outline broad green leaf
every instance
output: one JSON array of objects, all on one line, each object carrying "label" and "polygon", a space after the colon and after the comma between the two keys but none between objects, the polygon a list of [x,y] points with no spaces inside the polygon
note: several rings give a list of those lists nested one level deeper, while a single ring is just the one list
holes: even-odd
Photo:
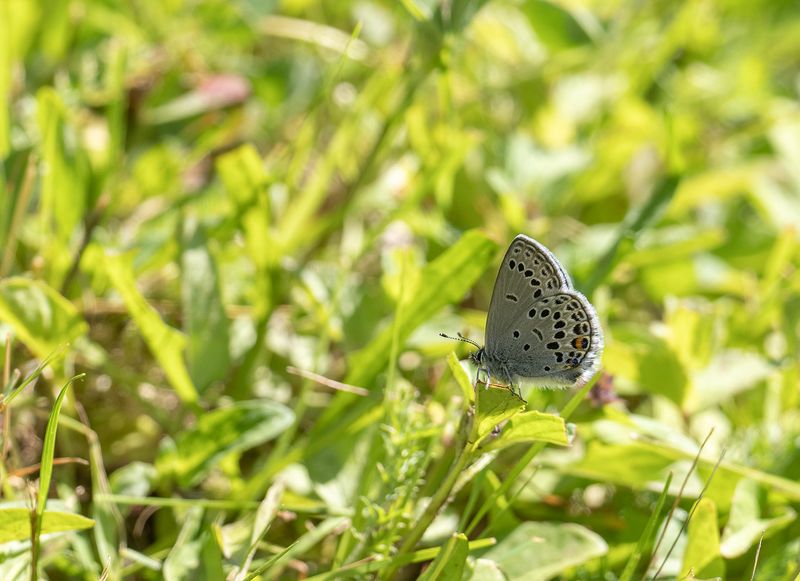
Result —
[{"label": "broad green leaf", "polygon": [[763,533],[770,534],[785,527],[794,521],[796,517],[795,511],[788,507],[784,509],[782,514],[769,518],[760,518],[760,510],[758,496],[758,485],[751,479],[742,479],[735,490],[730,512],[721,540],[720,553],[727,559],[735,558],[744,554],[757,543]]},{"label": "broad green leaf", "polygon": [[197,401],[198,394],[187,369],[183,357],[186,340],[183,334],[166,324],[137,288],[129,261],[122,255],[104,254],[103,259],[104,269],[111,282],[122,298],[128,311],[135,322],[154,357],[158,360],[176,393],[185,403],[192,404]]},{"label": "broad green leaf", "polygon": [[687,532],[687,541],[680,578],[686,578],[691,570],[699,578],[723,577],[725,572],[724,563],[720,555],[719,529],[716,506],[713,501],[707,498],[700,499],[689,522]]},{"label": "broad green leaf", "polygon": [[606,406],[603,411],[603,416],[609,419],[597,419],[592,425],[593,435],[607,443],[618,444],[627,444],[631,442],[632,437],[639,437],[646,440],[662,443],[683,451],[692,456],[699,450],[699,443],[691,437],[677,430],[674,426],[643,415],[628,412],[612,406]]},{"label": "broad green leaf", "polygon": [[211,384],[224,378],[230,364],[228,320],[223,306],[217,266],[208,248],[208,242],[203,230],[196,223],[186,226],[182,259],[182,298],[184,314],[184,328],[187,339],[186,360],[193,383],[202,392]]},{"label": "broad green leaf", "polygon": [[499,437],[492,441],[486,446],[485,450],[501,449],[514,444],[540,441],[565,446],[569,445],[569,441],[564,420],[560,416],[536,411],[530,411],[514,415],[504,427]]},{"label": "broad green leaf", "polygon": [[276,437],[292,424],[295,415],[290,409],[276,402],[257,400],[242,402],[199,415],[196,426],[182,433],[177,439],[175,449],[166,452],[159,457],[156,464],[161,474],[172,473],[177,479],[180,485],[187,487],[196,484],[221,459],[232,452],[250,449]]},{"label": "broad green leaf", "polygon": [[693,226],[679,225],[671,228],[667,227],[648,232],[648,236],[642,238],[642,244],[625,257],[624,264],[635,267],[658,266],[687,259],[702,252],[713,250],[721,245],[727,239],[723,228],[711,229],[701,226]]},{"label": "broad green leaf", "polygon": [[694,370],[707,366],[711,360],[715,349],[714,334],[720,323],[718,312],[719,308],[710,302],[695,298],[691,299],[679,299],[672,297],[666,301],[665,323],[669,329],[669,344],[687,370]]},{"label": "broad green leaf", "polygon": [[486,553],[483,558],[495,561],[509,579],[517,581],[543,581],[549,579],[570,568],[606,554],[609,546],[599,535],[580,525],[569,523],[526,522],[521,525],[509,535]]},{"label": "broad green leaf", "polygon": [[507,581],[506,577],[502,572],[497,563],[491,560],[478,557],[475,561],[471,571],[464,575],[464,581]]},{"label": "broad green leaf", "polygon": [[478,441],[490,434],[497,425],[521,412],[525,409],[526,402],[506,387],[491,387],[487,388],[478,383],[477,390],[477,400],[474,425],[475,425],[473,437]]},{"label": "broad green leaf", "polygon": [[539,40],[552,51],[558,51],[590,43],[589,37],[579,22],[568,10],[558,3],[545,0],[526,0],[521,6]]},{"label": "broad green leaf", "polygon": [[79,314],[72,303],[44,282],[20,277],[15,277],[0,281],[0,320],[9,324],[21,341],[39,358],[45,358],[60,346],[69,342],[86,333],[88,327]]},{"label": "broad green leaf", "polygon": [[[689,465],[695,458],[696,452],[678,449],[667,445],[638,439],[626,444],[607,445],[596,440],[590,442],[584,458],[577,462],[560,468],[566,472],[588,478],[620,484],[637,488],[661,488],[658,483],[665,478],[667,469],[673,469],[676,473],[671,493],[677,494],[680,478],[677,474],[688,469]],[[800,485],[795,481],[731,462],[722,462],[706,492],[706,497],[710,498],[722,510],[728,510],[737,484],[741,478],[748,478],[773,491],[795,501],[800,500]],[[716,463],[717,458],[701,458],[698,462],[698,473],[690,479],[683,493],[684,497],[693,498],[697,496]]]},{"label": "broad green leaf", "polygon": [[686,399],[685,409],[690,412],[695,412],[726,401],[739,393],[753,388],[768,377],[774,370],[761,356],[753,352],[738,350],[728,350],[717,353],[707,367],[694,374],[691,379],[691,388]]},{"label": "broad green leaf", "polygon": [[467,537],[462,533],[454,533],[442,547],[440,551],[434,560],[419,578],[420,581],[432,581],[436,580],[449,581],[461,581],[469,550],[468,541]]},{"label": "broad green leaf", "polygon": [[[27,508],[0,508],[0,543],[30,539],[31,535],[31,510]],[[41,521],[41,535],[54,533],[88,529],[92,527],[95,521],[82,515],[67,512],[44,510]]]},{"label": "broad green leaf", "polygon": [[643,392],[661,394],[680,406],[683,402],[688,382],[687,375],[679,358],[664,340],[642,328],[631,325],[612,327],[611,334],[614,340],[608,342],[603,359],[604,365],[608,372],[630,382]]},{"label": "broad green leaf", "polygon": [[665,472],[675,460],[664,455],[632,445],[606,445],[596,441],[591,441],[583,459],[567,468],[568,472],[592,479],[639,488],[647,487],[651,483],[661,482],[665,476]]}]

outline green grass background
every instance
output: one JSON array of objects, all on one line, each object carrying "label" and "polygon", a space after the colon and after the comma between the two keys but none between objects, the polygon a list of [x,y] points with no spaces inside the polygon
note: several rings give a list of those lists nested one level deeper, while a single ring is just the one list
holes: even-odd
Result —
[{"label": "green grass background", "polygon": [[[97,579],[583,579],[795,579],[800,571],[800,65],[800,4],[786,0],[599,1],[595,0],[271,0],[0,0],[0,333],[4,341],[0,578]],[[528,390],[526,405],[500,389],[473,391],[461,359],[472,349],[437,337],[459,331],[480,341],[498,262],[507,243],[521,231],[549,246],[597,308],[606,337],[602,377],[592,392]],[[348,392],[308,371],[359,389]]]}]

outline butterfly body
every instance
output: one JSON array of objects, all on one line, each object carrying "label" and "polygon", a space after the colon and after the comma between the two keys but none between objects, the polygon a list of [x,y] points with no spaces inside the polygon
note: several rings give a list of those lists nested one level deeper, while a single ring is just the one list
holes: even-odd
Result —
[{"label": "butterfly body", "polygon": [[494,288],[486,325],[486,345],[470,356],[477,366],[487,377],[512,386],[525,382],[541,387],[565,387],[588,382],[597,370],[603,347],[602,331],[594,308],[585,296],[575,289],[565,269],[549,250],[530,237],[520,234],[513,241],[503,259]]}]

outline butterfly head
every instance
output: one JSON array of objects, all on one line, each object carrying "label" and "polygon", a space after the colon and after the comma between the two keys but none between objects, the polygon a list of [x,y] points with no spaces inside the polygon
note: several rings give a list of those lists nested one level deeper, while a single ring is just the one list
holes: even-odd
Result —
[{"label": "butterfly head", "polygon": [[473,363],[479,367],[483,366],[482,365],[485,353],[485,347],[479,347],[479,349],[469,355],[469,358]]}]

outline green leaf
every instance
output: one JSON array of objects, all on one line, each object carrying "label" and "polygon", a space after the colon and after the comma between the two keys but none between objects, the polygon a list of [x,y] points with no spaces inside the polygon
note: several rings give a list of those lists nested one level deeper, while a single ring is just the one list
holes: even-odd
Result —
[{"label": "green leaf", "polygon": [[583,292],[588,296],[610,275],[613,270],[635,247],[635,243],[640,236],[659,220],[674,197],[680,183],[680,178],[676,176],[665,176],[660,181],[651,195],[641,206],[630,209],[623,222],[619,226],[616,238],[598,262],[597,266],[591,278],[582,288]]},{"label": "green leaf", "polygon": [[634,445],[607,445],[597,441],[591,441],[583,459],[567,468],[570,473],[597,480],[630,486],[637,488],[645,487],[652,482],[663,480],[665,470],[673,463],[674,459]]},{"label": "green leaf", "polygon": [[672,474],[669,474],[666,479],[657,503],[649,518],[633,552],[630,557],[618,581],[628,581],[632,578],[641,559],[644,555],[646,551],[650,550],[652,545],[657,523],[660,521],[663,507],[669,494],[670,487],[672,480]]},{"label": "green leaf", "polygon": [[698,503],[688,525],[687,536],[687,544],[683,561],[682,571],[678,578],[686,578],[691,570],[697,578],[724,577],[725,570],[724,563],[720,555],[719,529],[716,506],[713,501],[707,498],[702,498]]},{"label": "green leaf", "polygon": [[104,254],[103,266],[107,275],[122,298],[129,313],[138,326],[145,341],[154,356],[158,360],[177,395],[186,403],[192,404],[197,401],[198,395],[183,359],[183,353],[186,341],[184,335],[164,322],[154,308],[148,304],[146,300],[136,287],[132,269],[127,258],[121,255]]},{"label": "green leaf", "polygon": [[256,400],[242,402],[199,415],[195,428],[182,433],[177,439],[175,449],[167,451],[158,458],[156,465],[161,474],[172,473],[177,479],[181,486],[188,487],[198,483],[217,462],[230,453],[249,449],[275,438],[292,424],[295,415],[290,409],[276,402]]},{"label": "green leaf", "polygon": [[604,353],[603,362],[608,372],[632,383],[642,391],[661,394],[680,406],[683,402],[688,385],[688,377],[679,358],[664,339],[654,335],[644,328],[632,325],[621,325],[612,328],[613,341],[609,341]]},{"label": "green leaf", "polygon": [[[29,508],[15,507],[0,508],[0,543],[30,539],[31,535],[31,512]],[[45,510],[42,515],[41,522],[41,535],[92,528],[95,521],[82,515],[66,512]]]},{"label": "green leaf", "polygon": [[449,581],[461,581],[469,550],[469,545],[467,537],[462,533],[454,533],[440,551],[434,560],[418,579],[421,581],[432,581],[436,580]]},{"label": "green leaf", "polygon": [[477,442],[490,434],[497,425],[524,410],[526,405],[525,401],[515,394],[509,388],[501,387],[491,387],[487,388],[478,384],[477,391],[477,402],[476,406],[474,436]]},{"label": "green leaf", "polygon": [[571,523],[526,522],[521,525],[495,547],[490,550],[482,557],[496,562],[508,578],[517,581],[535,581],[549,579],[565,570],[606,554],[608,550],[606,542],[597,534],[582,526]]},{"label": "green leaf", "polygon": [[589,37],[577,19],[564,8],[555,3],[544,0],[526,0],[521,6],[539,40],[551,50],[556,51],[583,45],[591,41]]},{"label": "green leaf", "polygon": [[447,357],[447,362],[461,390],[464,397],[465,401],[472,403],[475,399],[475,390],[466,371],[461,363],[457,358],[455,354],[451,352]]},{"label": "green leaf", "polygon": [[47,425],[43,444],[40,464],[38,492],[35,508],[35,531],[33,535],[32,556],[32,566],[36,568],[43,523],[43,516],[46,506],[52,476],[55,442],[61,408],[71,383],[76,379],[83,376],[83,374],[72,378],[65,383],[57,397],[50,414]]},{"label": "green leaf", "polygon": [[54,351],[49,354],[43,359],[39,363],[35,369],[30,373],[19,383],[6,386],[7,392],[3,392],[1,400],[3,405],[7,407],[26,387],[39,377],[44,370],[49,364],[63,353],[66,347],[65,343],[61,348]]},{"label": "green leaf", "polygon": [[331,534],[338,530],[343,528],[350,523],[350,519],[346,517],[332,517],[321,522],[316,526],[302,535],[290,545],[287,549],[270,560],[267,567],[262,567],[260,571],[255,571],[248,576],[247,581],[255,577],[256,573],[263,573],[266,578],[279,578],[286,564],[292,559],[305,554]]},{"label": "green leaf", "polygon": [[0,281],[0,320],[9,324],[19,338],[39,358],[46,357],[62,345],[70,342],[87,332],[88,327],[71,302],[45,283],[41,281],[16,277]]},{"label": "green leaf", "polygon": [[737,394],[753,388],[768,377],[775,370],[762,357],[753,352],[732,349],[717,353],[706,368],[692,375],[691,388],[684,407],[689,412],[695,412],[729,400]]},{"label": "green leaf", "polygon": [[205,579],[209,580],[222,579],[225,574],[224,565],[224,560],[218,540],[213,531],[212,525],[207,525],[199,540],[201,544],[200,553],[202,572],[198,579]]},{"label": "green leaf", "polygon": [[467,573],[464,577],[464,581],[507,581],[506,577],[502,572],[497,563],[488,559],[478,558],[474,562],[471,572]]},{"label": "green leaf", "polygon": [[183,581],[196,577],[203,578],[198,575],[202,560],[201,556],[204,545],[203,517],[205,512],[201,507],[193,506],[183,515],[183,523],[175,541],[163,563],[163,580],[168,581]]},{"label": "green leaf", "polygon": [[497,449],[501,449],[514,444],[540,441],[565,446],[570,445],[564,420],[560,416],[536,411],[529,411],[513,416],[503,429],[501,435],[486,446],[484,450],[488,451]]},{"label": "green leaf", "polygon": [[744,554],[757,543],[763,533],[771,534],[794,522],[797,513],[790,508],[785,507],[782,514],[769,518],[760,518],[760,510],[758,498],[758,485],[751,479],[742,479],[738,484],[734,494],[728,519],[720,543],[720,553],[727,559],[739,557]]},{"label": "green leaf", "polygon": [[[493,260],[497,245],[476,229],[464,234],[460,240],[425,267],[422,272],[417,292],[412,295],[402,307],[403,319],[396,325],[390,323],[365,347],[353,354],[349,361],[349,370],[344,383],[369,387],[378,374],[388,366],[394,334],[401,348],[413,331],[444,307],[457,302],[465,295]],[[350,394],[339,393],[318,422],[315,430],[321,430],[332,420],[340,421],[342,415],[357,398]],[[363,407],[359,407],[351,415],[356,416],[363,412]]]},{"label": "green leaf", "polygon": [[75,145],[78,141],[66,123],[67,112],[58,93],[52,87],[44,87],[37,93],[37,115],[41,138],[40,146],[42,161],[46,168],[42,173],[41,194],[41,205],[45,218],[54,222],[57,242],[63,244],[68,242],[75,228],[83,217],[87,204],[87,184],[88,162],[84,152]]},{"label": "green leaf", "polygon": [[184,313],[184,325],[187,338],[187,348],[186,357],[190,375],[195,386],[203,392],[212,382],[223,380],[230,364],[228,321],[222,301],[217,267],[211,254],[208,249],[205,233],[195,222],[186,226],[182,259],[182,298]]},{"label": "green leaf", "polygon": [[249,576],[248,574],[257,550],[264,537],[269,530],[281,503],[281,499],[284,491],[284,487],[282,483],[276,481],[268,490],[264,498],[257,509],[253,526],[251,531],[249,545],[247,552],[242,565],[235,574],[234,581],[242,581]]},{"label": "green leaf", "polygon": [[279,246],[276,242],[272,233],[270,220],[272,212],[267,187],[272,180],[264,166],[264,162],[254,146],[247,144],[223,155],[217,160],[216,168],[227,190],[235,201],[240,215],[240,224],[244,231],[245,244],[248,254],[255,264],[262,268],[271,265],[276,265],[281,255]]}]

